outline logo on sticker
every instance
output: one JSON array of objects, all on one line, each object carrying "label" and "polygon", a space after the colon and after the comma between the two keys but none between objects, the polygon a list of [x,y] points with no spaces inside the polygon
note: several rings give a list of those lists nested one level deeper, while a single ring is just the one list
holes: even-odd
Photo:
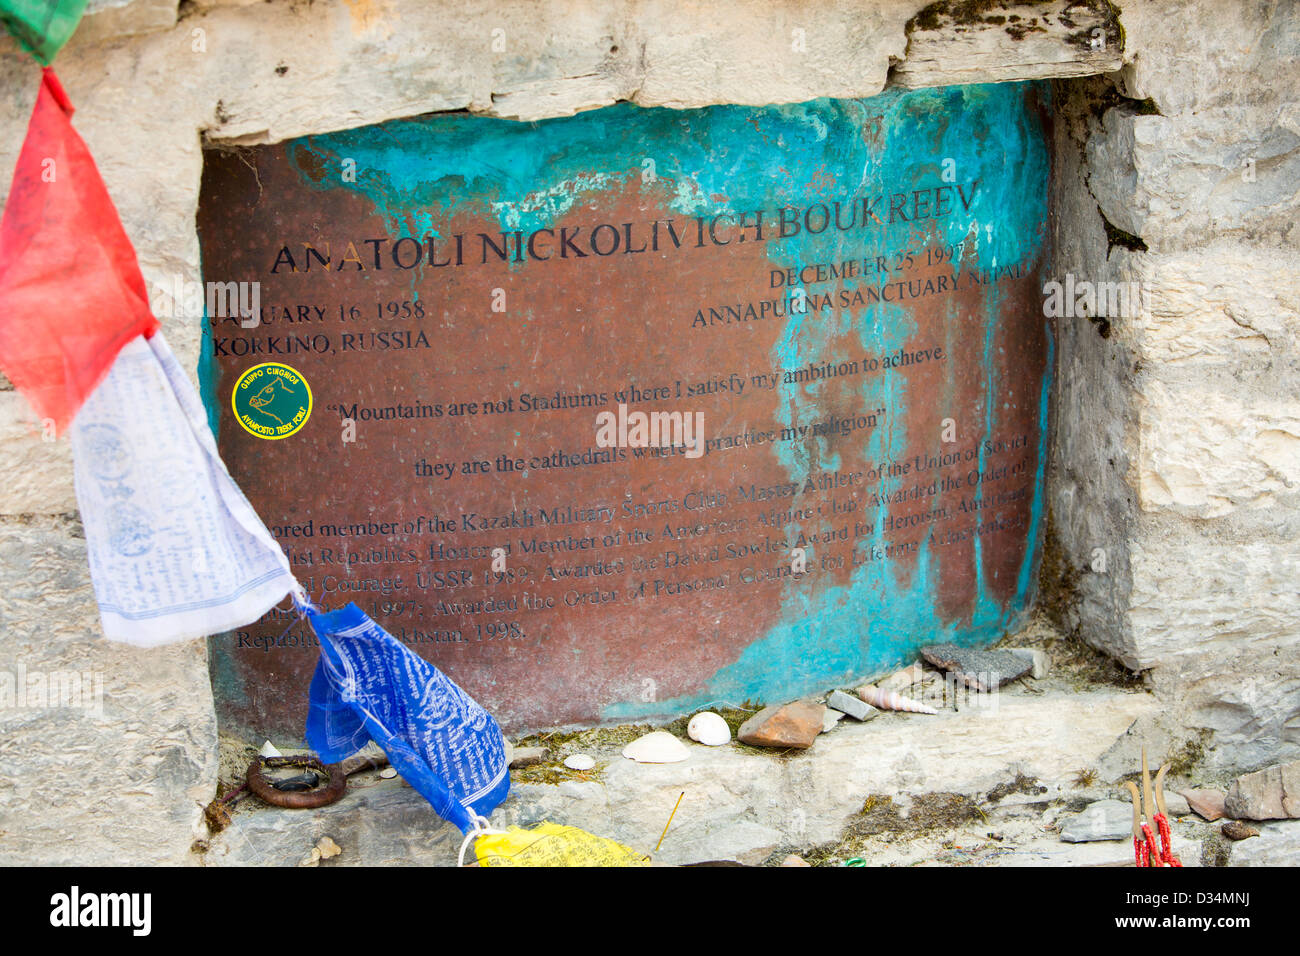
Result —
[{"label": "logo on sticker", "polygon": [[265,363],[250,368],[239,377],[232,392],[232,408],[239,423],[247,432],[263,439],[276,440],[288,437],[296,433],[305,425],[311,414],[313,403],[311,390],[304,377],[292,367],[279,363]]}]

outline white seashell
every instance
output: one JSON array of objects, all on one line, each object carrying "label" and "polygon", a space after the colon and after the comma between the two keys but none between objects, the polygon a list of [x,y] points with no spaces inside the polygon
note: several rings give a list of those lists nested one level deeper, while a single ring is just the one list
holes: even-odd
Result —
[{"label": "white seashell", "polygon": [[379,771],[379,776],[384,779],[391,779],[397,776],[398,773],[396,769],[390,766]]},{"label": "white seashell", "polygon": [[857,690],[858,696],[867,703],[880,709],[933,715],[937,715],[938,711],[933,708],[892,691],[887,691],[871,686],[865,686]]},{"label": "white seashell", "polygon": [[688,725],[687,732],[691,739],[708,746],[719,746],[728,743],[731,738],[730,728],[724,719],[718,714],[711,712],[703,712],[692,717]]},{"label": "white seashell", "polygon": [[269,758],[282,756],[281,752],[268,740],[267,740],[259,751],[260,756]]},{"label": "white seashell", "polygon": [[563,761],[564,765],[570,769],[578,771],[583,771],[590,770],[595,767],[596,761],[591,756],[584,754],[575,754],[568,757]]},{"label": "white seashell", "polygon": [[655,731],[641,737],[625,746],[622,752],[624,757],[643,763],[671,763],[686,760],[689,756],[689,751],[681,741],[673,735],[665,731]]}]

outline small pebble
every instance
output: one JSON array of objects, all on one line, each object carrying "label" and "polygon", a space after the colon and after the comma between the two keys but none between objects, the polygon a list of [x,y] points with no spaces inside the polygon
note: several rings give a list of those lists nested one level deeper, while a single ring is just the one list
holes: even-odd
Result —
[{"label": "small pebble", "polygon": [[564,765],[570,769],[577,771],[586,771],[594,768],[596,761],[591,756],[584,754],[576,754],[568,757],[563,761]]},{"label": "small pebble", "polygon": [[836,690],[829,697],[826,703],[827,707],[843,713],[859,721],[866,721],[872,719],[879,714],[879,710],[860,699]]},{"label": "small pebble", "polygon": [[548,753],[547,749],[543,747],[521,747],[514,750],[513,757],[509,765],[511,769],[518,769],[539,764],[546,760]]},{"label": "small pebble", "polygon": [[379,772],[379,776],[384,779],[391,779],[397,776],[397,770],[391,766],[383,769]]},{"label": "small pebble", "polygon": [[1182,791],[1182,795],[1192,810],[1204,819],[1213,822],[1223,817],[1226,793],[1221,790],[1206,788],[1197,788]]}]

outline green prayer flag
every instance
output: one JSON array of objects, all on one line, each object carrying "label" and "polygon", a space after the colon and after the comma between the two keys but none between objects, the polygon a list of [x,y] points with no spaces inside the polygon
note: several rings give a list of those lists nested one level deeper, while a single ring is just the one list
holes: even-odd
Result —
[{"label": "green prayer flag", "polygon": [[88,0],[0,0],[0,17],[9,31],[25,49],[34,55],[43,65],[48,66],[58,52],[71,36],[83,15]]}]

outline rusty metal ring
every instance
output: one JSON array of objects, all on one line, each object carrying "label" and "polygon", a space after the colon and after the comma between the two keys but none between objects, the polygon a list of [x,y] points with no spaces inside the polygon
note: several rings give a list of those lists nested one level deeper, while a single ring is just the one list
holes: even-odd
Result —
[{"label": "rusty metal ring", "polygon": [[[316,808],[332,804],[342,797],[346,789],[347,777],[340,764],[323,765],[316,757],[259,757],[253,760],[248,769],[246,777],[249,789],[257,796],[266,802],[279,807],[302,809]],[[304,792],[282,791],[275,789],[262,773],[262,763],[271,768],[286,767],[298,767],[315,771],[329,777],[326,786],[317,790]]]}]

